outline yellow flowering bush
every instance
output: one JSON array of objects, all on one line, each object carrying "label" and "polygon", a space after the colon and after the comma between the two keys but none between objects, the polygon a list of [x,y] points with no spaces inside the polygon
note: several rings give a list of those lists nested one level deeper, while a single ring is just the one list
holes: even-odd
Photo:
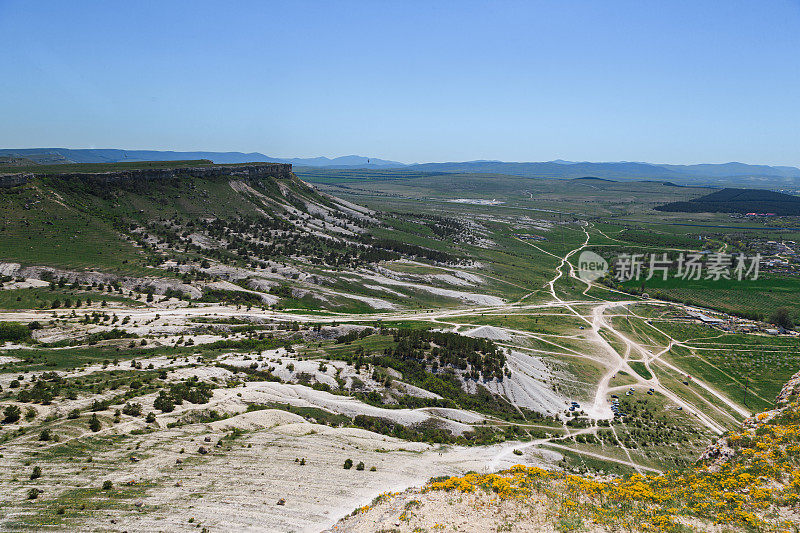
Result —
[{"label": "yellow flowering bush", "polygon": [[616,479],[609,479],[547,471],[540,468],[518,465],[496,474],[470,474],[429,482],[423,491],[457,491],[467,493],[483,490],[494,494],[501,499],[517,498],[548,502],[554,509],[554,518],[581,516],[612,528],[653,531],[685,531],[687,519],[749,531],[798,531],[800,527],[788,519],[787,508],[800,506],[800,407],[794,402],[765,416],[757,415],[746,429],[726,435],[724,440],[735,452],[733,457],[713,463],[699,463],[687,469],[669,471],[659,475],[636,474]]}]

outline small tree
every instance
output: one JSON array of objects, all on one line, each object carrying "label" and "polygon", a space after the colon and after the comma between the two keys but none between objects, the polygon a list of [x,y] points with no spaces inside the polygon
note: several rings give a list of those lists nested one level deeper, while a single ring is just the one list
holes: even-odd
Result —
[{"label": "small tree", "polygon": [[52,436],[50,430],[48,429],[44,429],[40,432],[39,439],[41,441],[47,441],[51,440]]},{"label": "small tree", "polygon": [[142,413],[142,405],[138,403],[126,403],[122,410],[122,413],[131,416],[140,416]]},{"label": "small tree", "polygon": [[101,423],[99,419],[98,418],[96,413],[93,413],[89,421],[89,428],[91,431],[96,432],[100,430],[101,428]]},{"label": "small tree", "polygon": [[160,391],[158,397],[154,400],[153,407],[160,410],[165,413],[174,411],[174,402],[172,398],[167,394],[163,391]]},{"label": "small tree", "polygon": [[793,317],[791,311],[785,307],[781,307],[774,310],[770,317],[769,321],[774,324],[787,330],[790,330],[794,328],[794,322]]},{"label": "small tree", "polygon": [[14,405],[10,405],[5,408],[4,413],[4,423],[12,423],[16,422],[20,419],[21,415],[21,410],[19,406]]},{"label": "small tree", "polygon": [[362,461],[357,464],[356,468],[358,471],[362,471],[365,469],[365,465],[363,461]]},{"label": "small tree", "polygon": [[33,480],[40,478],[42,473],[40,466],[36,466],[30,475],[30,479]]},{"label": "small tree", "polygon": [[113,486],[111,481],[109,480],[107,480],[103,482],[102,489],[105,490],[110,490],[112,487]]},{"label": "small tree", "polygon": [[344,469],[351,469],[353,465],[353,463],[352,459],[349,458],[345,460],[344,465]]}]

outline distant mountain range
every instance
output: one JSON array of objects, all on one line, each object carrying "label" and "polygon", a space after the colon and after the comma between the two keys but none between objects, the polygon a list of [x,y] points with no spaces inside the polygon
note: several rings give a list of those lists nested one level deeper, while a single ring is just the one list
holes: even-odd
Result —
[{"label": "distant mountain range", "polygon": [[260,153],[224,152],[208,152],[204,151],[184,152],[144,150],[34,148],[30,149],[0,149],[0,158],[27,159],[37,164],[82,163],[99,163],[209,159],[217,163],[236,163],[268,161],[288,163],[301,167],[348,169],[404,169],[425,172],[445,172],[502,174],[526,177],[577,178],[588,176],[615,179],[666,179],[681,184],[701,184],[714,185],[740,183],[753,187],[772,188],[800,186],[800,168],[783,166],[751,165],[740,163],[681,165],[657,164],[638,162],[576,162],[560,160],[545,162],[510,162],[483,160],[459,162],[408,164],[388,160],[352,155],[333,158],[322,157],[310,158],[277,158]]},{"label": "distant mountain range", "polygon": [[148,161],[166,161],[208,159],[220,164],[230,164],[265,161],[287,163],[299,166],[342,168],[371,168],[404,167],[403,163],[353,155],[334,158],[321,157],[311,158],[278,158],[255,152],[250,153],[234,152],[214,152],[198,151],[188,152],[141,150],[104,149],[29,148],[31,149],[0,149],[0,157],[22,157],[39,164],[86,163],[106,163]]}]

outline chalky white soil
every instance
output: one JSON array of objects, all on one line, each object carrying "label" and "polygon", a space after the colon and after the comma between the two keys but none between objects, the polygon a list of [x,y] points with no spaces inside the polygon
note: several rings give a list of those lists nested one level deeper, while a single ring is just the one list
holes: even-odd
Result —
[{"label": "chalky white soil", "polygon": [[[422,494],[416,490],[410,490],[378,504],[367,512],[345,519],[328,531],[332,533],[373,533],[377,531],[389,531],[401,533],[423,531],[441,531],[471,533],[480,533],[502,531],[521,533],[543,532],[548,533],[560,531],[553,526],[555,521],[549,512],[547,505],[536,500],[528,501],[500,501],[493,495],[481,492],[468,494],[439,492],[430,492]],[[582,529],[581,531],[593,533],[607,530],[601,529]]]},{"label": "chalky white soil", "polygon": [[[470,470],[483,470],[488,460],[499,451],[499,447],[470,448],[433,446],[406,442],[358,429],[337,428],[307,423],[294,414],[278,411],[263,411],[243,414],[197,428],[157,436],[160,453],[125,468],[116,476],[121,480],[131,476],[158,480],[159,487],[148,491],[139,512],[119,514],[109,512],[105,517],[92,520],[93,524],[116,531],[173,531],[186,529],[198,523],[214,531],[318,532],[329,527],[356,508],[367,504],[383,491],[400,491],[423,484],[432,476],[460,474]],[[249,430],[245,435],[220,448],[213,445],[223,433],[233,427]],[[343,469],[346,458],[365,463],[365,470]],[[203,456],[196,452],[203,444],[211,451]],[[204,441],[205,435],[212,435],[212,444]],[[305,466],[294,461],[304,457]],[[177,458],[183,458],[183,464],[174,464]]]}]

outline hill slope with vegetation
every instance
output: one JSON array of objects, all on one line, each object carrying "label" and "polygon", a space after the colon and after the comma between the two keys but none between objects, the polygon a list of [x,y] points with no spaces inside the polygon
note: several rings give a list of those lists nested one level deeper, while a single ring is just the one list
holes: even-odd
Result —
[{"label": "hill slope with vegetation", "polygon": [[[291,165],[277,164],[216,165],[202,161],[113,163],[16,167],[7,186],[0,188],[0,207],[5,215],[0,227],[0,261],[4,275],[42,279],[40,269],[49,269],[48,280],[62,278],[92,283],[101,279],[86,279],[86,272],[98,272],[129,289],[144,284],[143,278],[158,278],[152,289],[156,294],[181,293],[188,297],[225,298],[249,305],[273,304],[280,299],[301,307],[391,308],[394,304],[375,298],[382,293],[330,277],[331,270],[352,269],[403,258],[453,265],[461,260],[440,243],[460,227],[444,219],[435,223],[405,225],[430,234],[430,238],[409,238],[398,231],[389,232],[385,216],[318,191],[291,173]],[[435,234],[439,223],[448,225],[446,235]],[[235,286],[209,287],[209,283],[234,282]],[[354,290],[363,294],[348,300],[348,293]],[[389,293],[395,300],[406,296]]]},{"label": "hill slope with vegetation", "polygon": [[698,212],[721,213],[763,213],[786,216],[793,216],[800,215],[800,197],[766,190],[726,188],[693,200],[670,203],[655,207],[657,211],[700,213]]}]

